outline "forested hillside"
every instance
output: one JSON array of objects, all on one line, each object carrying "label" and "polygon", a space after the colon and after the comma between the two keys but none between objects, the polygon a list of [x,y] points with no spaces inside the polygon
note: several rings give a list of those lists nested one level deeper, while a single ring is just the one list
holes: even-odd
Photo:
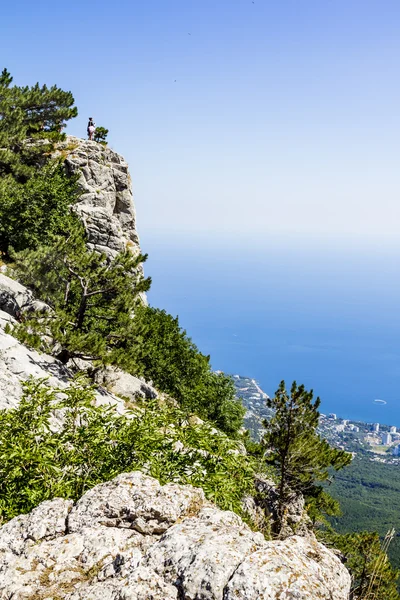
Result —
[{"label": "forested hillside", "polygon": [[389,550],[389,555],[396,568],[400,568],[400,513],[399,509],[400,487],[400,474],[398,466],[372,461],[369,456],[359,455],[353,461],[350,466],[337,474],[329,488],[330,493],[339,500],[342,513],[340,517],[331,519],[335,528],[342,533],[367,530],[379,532],[380,536],[384,537],[391,528],[395,528],[396,533]]}]

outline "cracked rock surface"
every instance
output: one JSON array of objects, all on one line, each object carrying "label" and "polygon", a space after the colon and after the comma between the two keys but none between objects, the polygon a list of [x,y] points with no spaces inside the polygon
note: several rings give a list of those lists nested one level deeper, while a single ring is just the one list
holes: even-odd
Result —
[{"label": "cracked rock surface", "polygon": [[80,185],[83,193],[76,207],[77,211],[83,222],[88,235],[89,246],[103,252],[112,257],[119,252],[128,249],[135,253],[140,252],[139,239],[136,228],[136,215],[131,186],[131,180],[128,169],[128,165],[123,157],[109,148],[95,142],[82,139],[67,135],[65,142],[59,144],[58,151],[64,156],[67,172],[73,174],[78,173]]},{"label": "cracked rock surface", "polygon": [[283,541],[267,542],[260,533],[255,533],[234,513],[220,510],[204,499],[203,491],[192,487],[173,484],[161,486],[158,481],[139,472],[122,475],[89,491],[74,505],[71,501],[59,499],[44,502],[29,514],[17,517],[0,528],[0,597],[16,600],[34,599],[101,600],[295,600],[347,600],[350,587],[350,577],[346,569],[332,552],[314,540],[294,536]]}]

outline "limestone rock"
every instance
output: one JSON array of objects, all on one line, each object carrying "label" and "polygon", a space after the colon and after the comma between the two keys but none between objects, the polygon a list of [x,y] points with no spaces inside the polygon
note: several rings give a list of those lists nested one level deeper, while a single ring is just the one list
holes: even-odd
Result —
[{"label": "limestone rock", "polygon": [[16,319],[10,315],[7,311],[0,310],[0,329],[4,329],[8,323],[9,324],[12,325],[17,323]]},{"label": "limestone rock", "polygon": [[[281,540],[294,535],[308,537],[313,537],[310,526],[311,522],[305,510],[305,503],[302,494],[293,494],[286,503],[284,512],[285,516],[285,520],[282,526],[279,536]],[[271,515],[272,521],[276,521],[278,517],[278,499],[279,495],[274,482],[268,479],[258,476],[255,480],[255,486],[258,493],[256,504],[262,509]]]},{"label": "limestone rock", "polygon": [[112,481],[98,486],[87,492],[73,507],[70,501],[58,499],[44,502],[28,515],[17,517],[0,528],[0,597],[16,600],[34,599],[83,600],[250,600],[347,600],[350,586],[350,576],[335,554],[314,540],[296,537],[276,542],[266,542],[260,533],[255,533],[234,513],[221,511],[204,499],[203,492],[193,487],[169,484],[161,486],[158,481],[139,472],[121,475]]},{"label": "limestone rock", "polygon": [[73,501],[57,498],[50,501],[44,501],[29,514],[19,516],[6,523],[0,530],[0,552],[11,552],[17,555],[21,555],[27,545],[47,539],[53,539],[66,533],[66,522],[67,516],[73,504]]},{"label": "limestone rock", "polygon": [[35,299],[31,291],[21,284],[2,273],[0,273],[0,311],[7,313],[18,320],[22,314],[32,312],[34,311],[45,312],[51,311],[51,308],[45,303]]},{"label": "limestone rock", "polygon": [[[31,376],[35,378],[48,378],[48,384],[53,387],[62,389],[68,386],[72,374],[57,360],[51,356],[29,349],[12,336],[4,332],[3,328],[7,321],[7,315],[0,311],[0,409],[11,408],[17,406],[23,394],[22,383]],[[96,404],[114,405],[117,412],[122,413],[126,410],[124,401],[103,389],[99,388],[96,393]],[[11,322],[13,317],[8,316]]]},{"label": "limestone rock", "polygon": [[128,166],[123,157],[109,148],[95,142],[69,136],[58,146],[58,153],[65,157],[65,165],[69,174],[79,173],[79,183],[83,192],[76,209],[84,224],[88,235],[89,246],[112,256],[123,250],[128,249],[135,253],[140,253],[139,239],[136,229],[136,217],[131,188],[131,180],[128,170]]},{"label": "limestone rock", "polygon": [[163,533],[180,518],[204,503],[204,495],[202,491],[188,486],[184,487],[174,484],[161,486],[156,479],[144,476],[141,472],[135,472],[131,474],[122,474],[110,482],[100,485],[86,493],[70,513],[68,521],[68,527],[71,532],[78,531],[83,527],[93,527],[100,524],[111,527],[123,527],[133,529],[146,534]]},{"label": "limestone rock", "polygon": [[154,399],[158,397],[157,391],[150,385],[144,381],[117,368],[109,366],[95,372],[95,382],[98,384],[103,386],[115,395],[122,397],[134,402],[141,398],[142,399]]},{"label": "limestone rock", "polygon": [[235,600],[240,597],[249,600],[275,600],[279,599],[306,600],[343,600],[348,598],[350,583],[350,575],[335,555],[321,544],[314,540],[294,536],[283,541],[268,542],[264,548],[254,553],[242,562],[227,586],[222,600]]},{"label": "limestone rock", "polygon": [[33,299],[33,294],[25,287],[4,274],[0,272],[0,310],[1,310],[9,314],[15,318],[19,316],[22,307],[30,303]]},{"label": "limestone rock", "polygon": [[171,527],[159,542],[149,550],[145,563],[171,583],[175,582],[182,597],[193,598],[201,598],[205,600],[217,600],[221,598],[225,587],[240,563],[248,556],[265,545],[265,540],[261,534],[252,532],[235,513],[218,511],[214,508],[203,508],[197,517],[191,518]]},{"label": "limestone rock", "polygon": [[0,290],[9,293],[18,304],[20,307],[30,302],[33,298],[33,294],[24,286],[2,273],[0,273]]}]

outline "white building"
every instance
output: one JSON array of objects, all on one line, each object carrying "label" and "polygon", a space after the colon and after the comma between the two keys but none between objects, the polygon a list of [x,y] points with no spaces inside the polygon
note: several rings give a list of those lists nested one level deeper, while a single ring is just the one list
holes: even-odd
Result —
[{"label": "white building", "polygon": [[374,423],[372,427],[372,431],[377,432],[379,432],[379,427],[380,427],[379,423]]},{"label": "white building", "polygon": [[337,415],[334,413],[330,413],[328,416],[329,420],[330,419],[336,420],[337,419]]},{"label": "white building", "polygon": [[347,420],[343,419],[342,422],[343,425],[346,426],[349,424],[349,420]]},{"label": "white building", "polygon": [[391,435],[390,433],[386,433],[382,434],[382,445],[387,445],[391,444],[392,440]]},{"label": "white building", "polygon": [[391,426],[390,429],[390,433],[396,433],[397,431],[397,430],[396,426]]}]

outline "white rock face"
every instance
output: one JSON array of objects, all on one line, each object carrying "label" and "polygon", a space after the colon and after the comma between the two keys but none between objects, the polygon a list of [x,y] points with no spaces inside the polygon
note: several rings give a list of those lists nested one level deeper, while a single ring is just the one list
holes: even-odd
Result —
[{"label": "white rock face", "polygon": [[348,573],[335,555],[315,540],[294,536],[283,541],[270,542],[261,550],[246,558],[241,564],[227,586],[224,596],[224,600],[235,600],[240,597],[249,600],[260,600],[291,599],[314,600],[321,599],[340,600],[348,598],[350,577]]},{"label": "white rock face", "polygon": [[337,557],[319,543],[305,538],[294,537],[278,542],[266,542],[260,534],[252,532],[236,514],[219,510],[205,500],[203,492],[193,487],[170,484],[162,486],[153,478],[136,472],[121,475],[112,481],[95,487],[87,493],[73,506],[72,502],[59,499],[44,502],[28,515],[17,517],[0,528],[0,598],[30,599],[105,600],[314,600],[347,600],[350,586],[350,576]]},{"label": "white rock face", "polygon": [[[68,386],[71,375],[67,369],[55,358],[45,354],[41,354],[34,350],[30,350],[9,334],[5,333],[3,329],[8,320],[12,321],[12,317],[0,311],[0,409],[9,409],[18,405],[23,393],[22,383],[31,376],[35,378],[48,378],[48,384],[53,387],[62,389]],[[124,401],[103,389],[99,388],[96,394],[96,403],[101,404],[106,404],[115,406],[117,412],[122,413],[126,410]]]},{"label": "white rock face", "polygon": [[25,287],[4,274],[0,272],[0,310],[9,314],[13,317],[18,317],[21,312],[21,307],[28,305],[33,301],[33,294]]},{"label": "white rock face", "polygon": [[66,141],[59,145],[59,152],[66,156],[65,163],[68,172],[72,174],[79,173],[79,183],[83,191],[83,195],[76,207],[88,234],[89,246],[105,253],[110,257],[123,250],[129,249],[134,253],[140,252],[139,240],[136,228],[136,217],[131,186],[131,180],[128,170],[128,166],[123,157],[109,148],[95,142],[67,136]]},{"label": "white rock face", "polygon": [[139,399],[154,399],[158,397],[157,391],[149,384],[144,381],[125,372],[118,368],[110,366],[108,366],[96,372],[94,379],[96,383],[105,387],[111,392],[117,396],[123,397],[135,403]]}]

